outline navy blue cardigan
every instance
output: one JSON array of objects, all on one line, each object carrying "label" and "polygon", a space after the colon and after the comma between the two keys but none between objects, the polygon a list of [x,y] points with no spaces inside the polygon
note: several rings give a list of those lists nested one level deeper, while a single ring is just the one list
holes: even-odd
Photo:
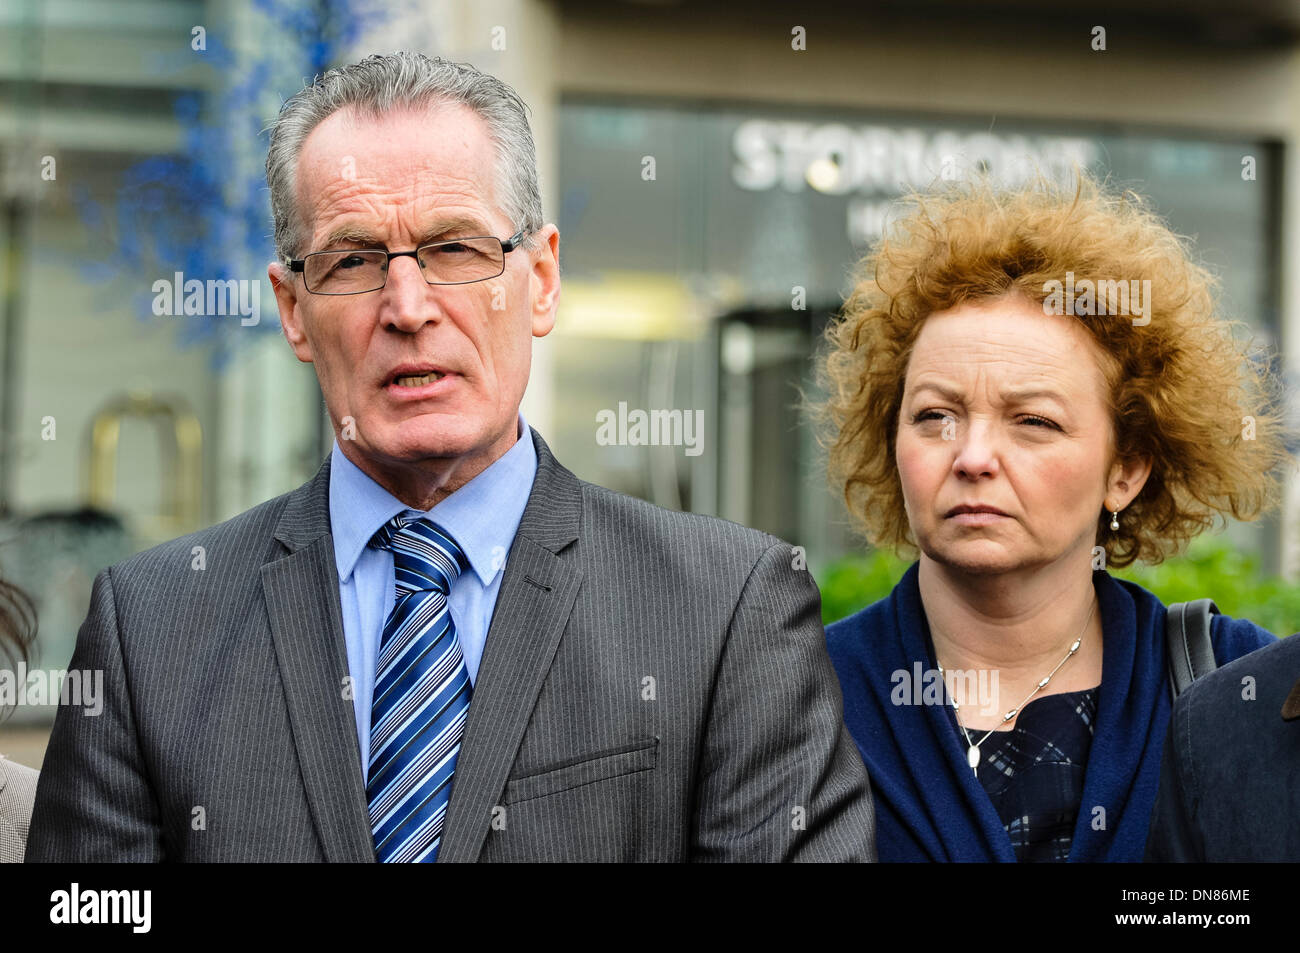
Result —
[{"label": "navy blue cardigan", "polygon": [[[1016,861],[1010,841],[992,804],[968,764],[944,701],[934,704],[893,704],[894,671],[936,670],[933,645],[918,591],[918,563],[912,565],[888,597],[827,628],[828,648],[843,690],[845,720],[867,766],[875,801],[879,861]],[[1164,632],[1166,609],[1156,596],[1140,586],[1097,570],[1093,575],[1103,623],[1103,669],[1098,711],[1069,861],[1142,861],[1157,791],[1162,749],[1171,712]],[[1251,621],[1214,616],[1211,630],[1217,663],[1221,665],[1277,640]]]}]

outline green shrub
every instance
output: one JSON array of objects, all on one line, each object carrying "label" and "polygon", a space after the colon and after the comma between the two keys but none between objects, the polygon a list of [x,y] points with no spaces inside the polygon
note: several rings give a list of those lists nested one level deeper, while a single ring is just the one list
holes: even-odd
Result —
[{"label": "green shrub", "polygon": [[833,562],[817,574],[822,600],[823,623],[827,624],[852,614],[889,594],[910,564],[884,550],[871,550],[866,553],[847,556]]}]

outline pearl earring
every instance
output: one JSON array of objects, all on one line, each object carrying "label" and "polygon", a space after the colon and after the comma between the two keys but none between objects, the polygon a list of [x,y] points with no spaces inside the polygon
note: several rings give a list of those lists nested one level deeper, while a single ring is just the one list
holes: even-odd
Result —
[{"label": "pearl earring", "polygon": [[1110,523],[1110,530],[1115,531],[1119,530],[1118,514],[1118,510],[1112,510],[1112,519]]}]

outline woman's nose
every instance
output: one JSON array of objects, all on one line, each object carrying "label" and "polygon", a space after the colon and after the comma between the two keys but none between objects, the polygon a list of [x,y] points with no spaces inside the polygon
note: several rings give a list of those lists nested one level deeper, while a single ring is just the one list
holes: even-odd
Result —
[{"label": "woman's nose", "polygon": [[998,454],[998,438],[995,427],[990,422],[973,419],[964,426],[953,427],[955,434],[954,438],[957,442],[956,454],[953,464],[953,472],[960,476],[971,478],[996,475],[999,469]]}]

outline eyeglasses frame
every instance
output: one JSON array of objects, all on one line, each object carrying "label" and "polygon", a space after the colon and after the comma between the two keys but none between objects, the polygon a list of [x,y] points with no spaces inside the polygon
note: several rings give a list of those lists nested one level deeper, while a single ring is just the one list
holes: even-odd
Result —
[{"label": "eyeglasses frame", "polygon": [[[291,259],[287,262],[290,271],[304,275],[304,286],[309,293],[328,296],[344,296],[379,291],[386,287],[388,270],[392,260],[398,257],[413,257],[419,265],[419,252],[426,248],[479,239],[494,238],[500,243],[502,250],[501,270],[494,275],[458,282],[435,282],[425,278],[427,284],[435,286],[456,286],[490,280],[503,274],[505,269],[505,256],[522,245],[528,229],[521,229],[508,239],[502,240],[493,235],[469,236],[426,243],[410,251],[389,252],[379,248],[347,249],[329,249],[310,253],[298,259]],[[317,292],[306,286],[305,275],[306,259],[315,255],[338,254],[343,252],[383,252],[387,258],[384,267],[384,284],[377,288],[350,292]]]}]

